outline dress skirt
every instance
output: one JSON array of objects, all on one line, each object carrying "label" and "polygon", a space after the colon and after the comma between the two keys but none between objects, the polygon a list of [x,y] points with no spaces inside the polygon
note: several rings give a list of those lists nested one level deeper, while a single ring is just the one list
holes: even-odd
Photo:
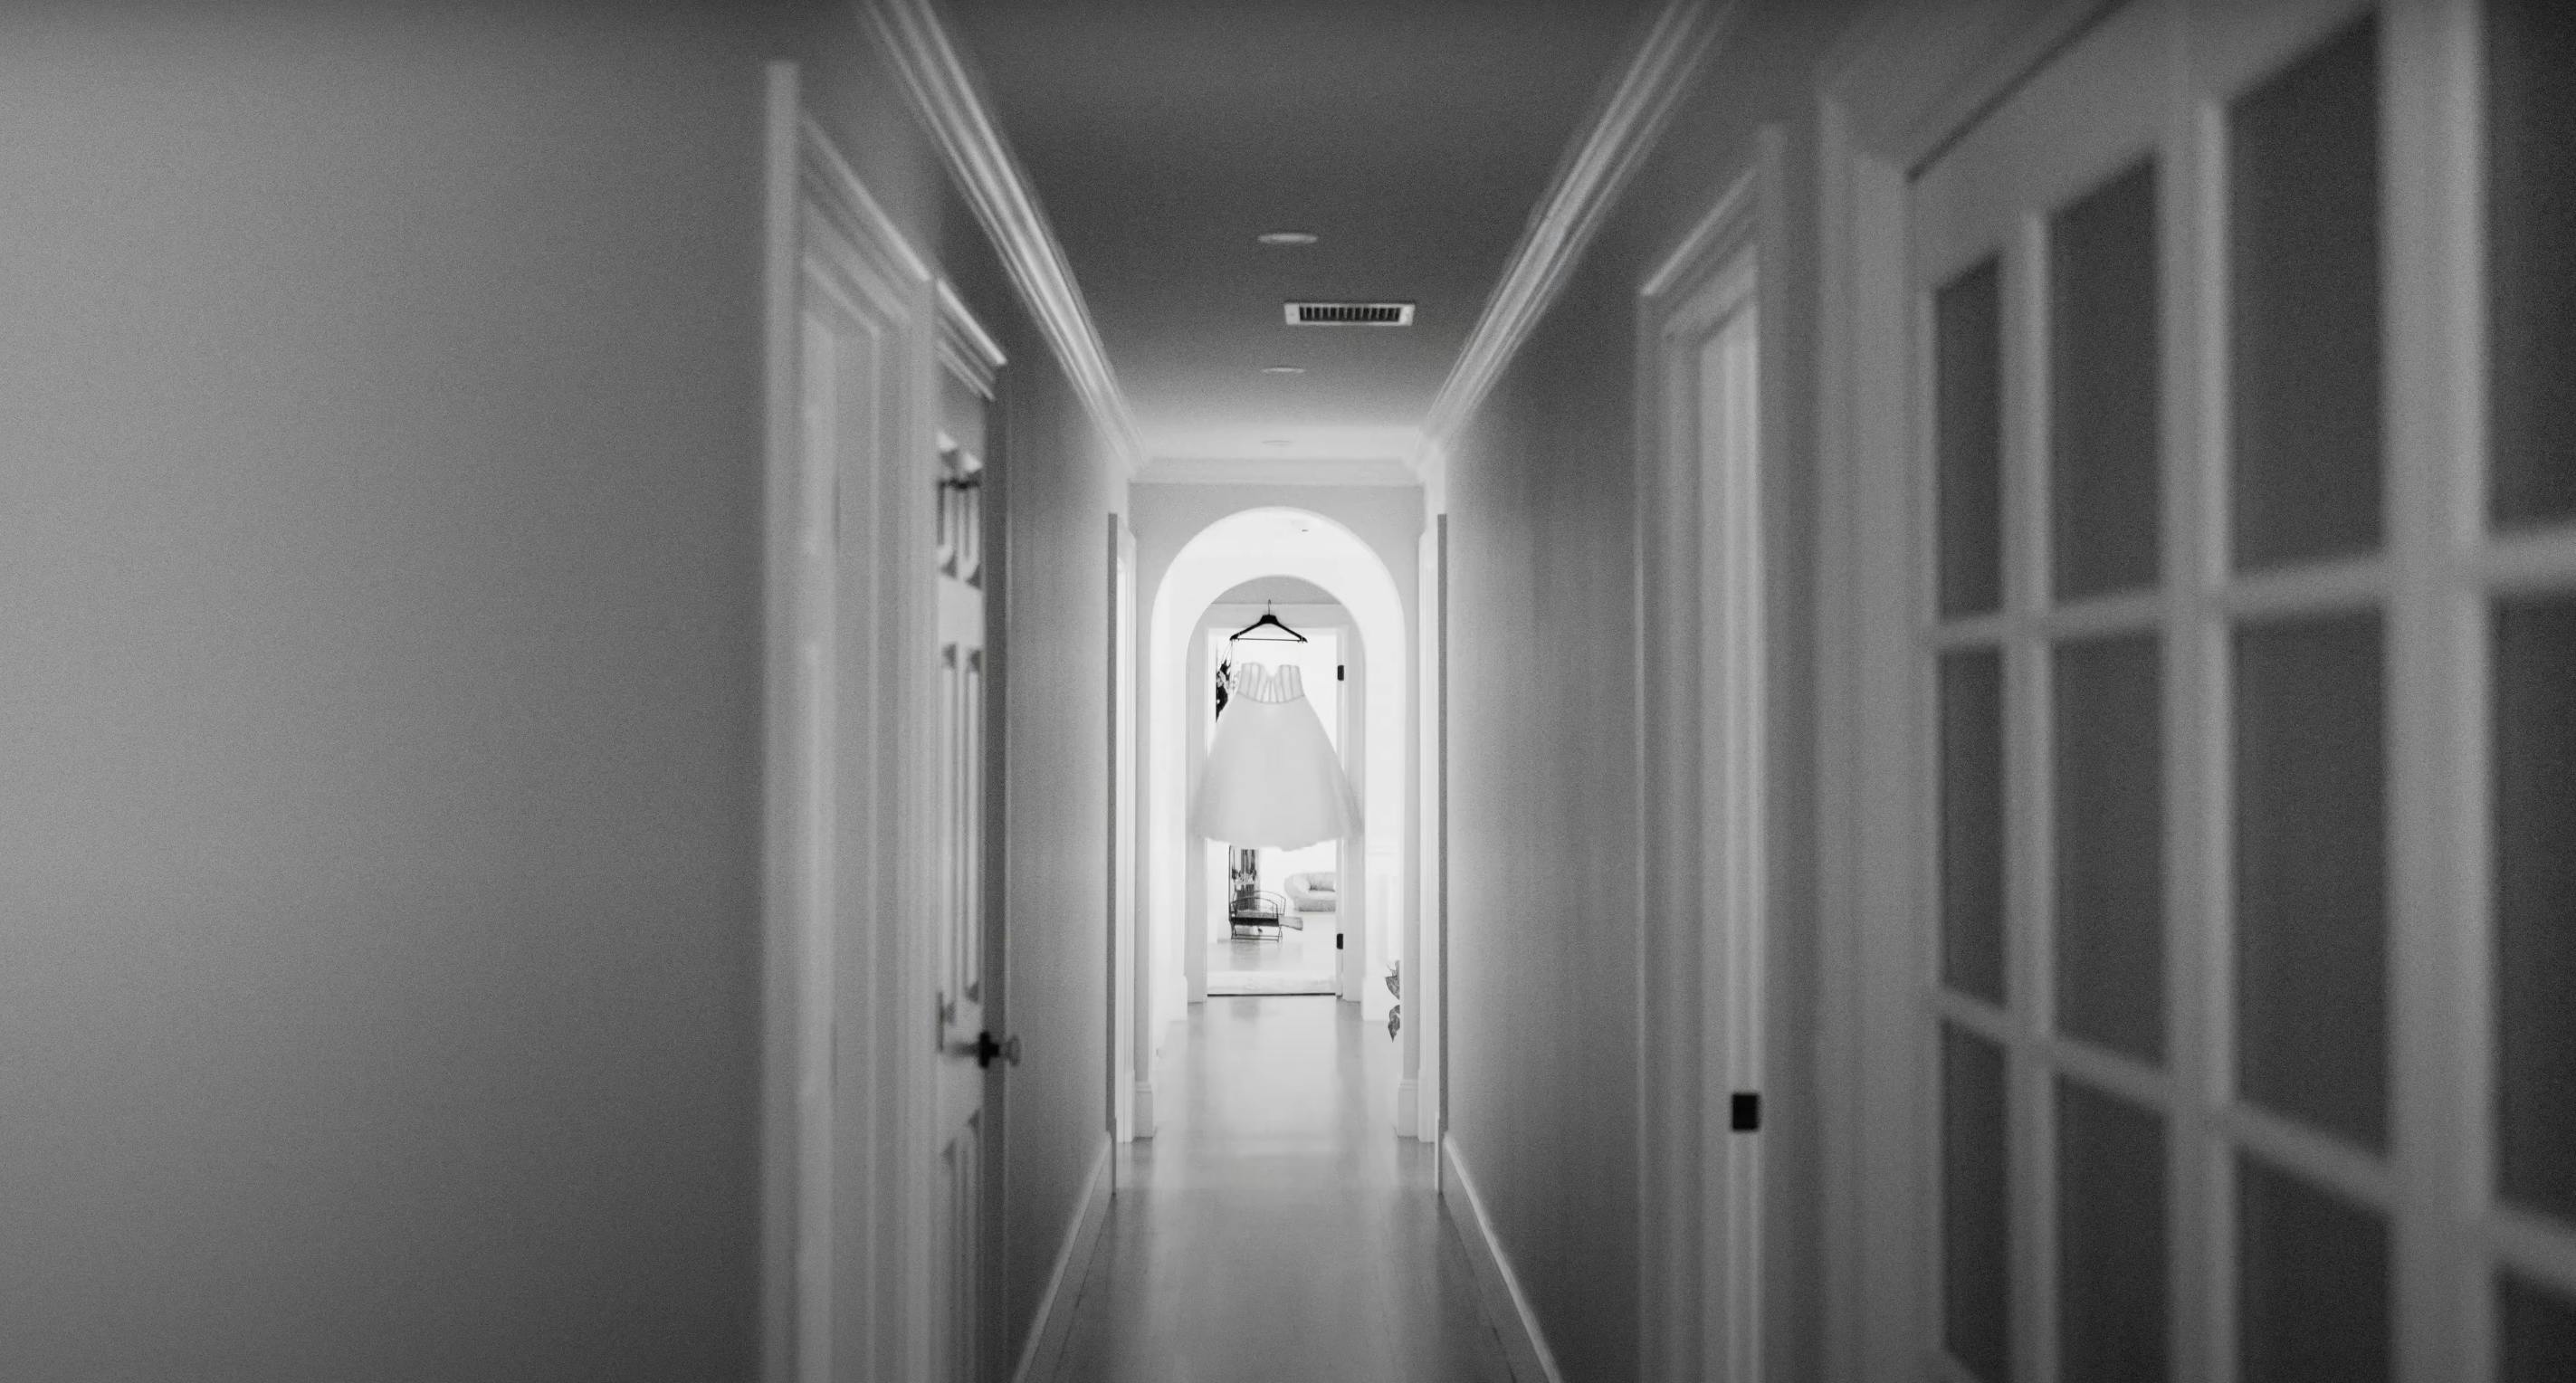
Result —
[{"label": "dress skirt", "polygon": [[1270,669],[1248,662],[1237,667],[1229,685],[1230,695],[1193,794],[1190,824],[1193,833],[1236,846],[1293,849],[1356,833],[1360,828],[1360,805],[1331,743],[1304,694],[1298,670],[1293,665]]}]

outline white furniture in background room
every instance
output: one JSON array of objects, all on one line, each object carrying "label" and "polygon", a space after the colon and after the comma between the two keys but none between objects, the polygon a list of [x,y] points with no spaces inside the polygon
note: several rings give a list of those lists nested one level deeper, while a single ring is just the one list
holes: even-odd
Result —
[{"label": "white furniture in background room", "polygon": [[1290,905],[1300,913],[1335,912],[1338,904],[1338,880],[1336,871],[1315,871],[1289,874],[1283,882],[1283,887]]}]

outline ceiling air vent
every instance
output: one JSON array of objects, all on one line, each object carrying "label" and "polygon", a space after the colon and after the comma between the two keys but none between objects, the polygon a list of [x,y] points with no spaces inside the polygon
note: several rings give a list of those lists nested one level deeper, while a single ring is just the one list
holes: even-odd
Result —
[{"label": "ceiling air vent", "polygon": [[1292,325],[1341,325],[1412,326],[1415,304],[1409,303],[1323,302],[1289,302],[1284,305],[1286,323]]}]

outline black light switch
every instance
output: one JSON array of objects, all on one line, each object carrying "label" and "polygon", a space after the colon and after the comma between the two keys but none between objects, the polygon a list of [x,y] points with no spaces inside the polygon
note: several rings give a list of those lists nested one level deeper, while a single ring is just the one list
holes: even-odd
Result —
[{"label": "black light switch", "polygon": [[1761,1098],[1759,1092],[1735,1092],[1731,1097],[1731,1130],[1738,1132],[1751,1132],[1760,1130]]}]

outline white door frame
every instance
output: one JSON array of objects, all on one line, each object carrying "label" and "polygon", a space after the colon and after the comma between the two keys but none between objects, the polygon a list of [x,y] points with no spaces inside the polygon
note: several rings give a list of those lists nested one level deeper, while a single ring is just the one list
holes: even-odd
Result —
[{"label": "white door frame", "polygon": [[1417,826],[1412,865],[1416,896],[1412,915],[1400,938],[1403,1049],[1396,1118],[1399,1134],[1437,1146],[1445,1125],[1443,1070],[1444,1013],[1441,1005],[1445,933],[1445,677],[1446,514],[1427,514],[1417,556],[1415,674],[1417,705],[1413,800]]},{"label": "white door frame", "polygon": [[1644,910],[1642,1017],[1646,1044],[1640,1112],[1644,1377],[1752,1382],[1765,1377],[1762,1283],[1768,1269],[1761,1150],[1775,1135],[1731,1128],[1736,1096],[1751,1096],[1756,1111],[1775,1074],[1769,1067],[1771,998],[1768,883],[1785,823],[1777,819],[1770,773],[1789,756],[1775,751],[1769,637],[1782,596],[1769,569],[1783,515],[1761,460],[1781,414],[1775,346],[1780,274],[1763,263],[1782,246],[1784,135],[1774,126],[1757,135],[1754,161],[1639,289],[1639,426],[1643,470],[1638,521],[1643,546]]},{"label": "white door frame", "polygon": [[1917,792],[1930,776],[1927,724],[1912,689],[1913,583],[1925,541],[1908,491],[1913,373],[1909,172],[2105,6],[2098,0],[1959,0],[1939,6],[1883,0],[1823,62],[1818,118],[1821,297],[1818,450],[1818,725],[1826,728],[1818,760],[1819,1015],[1818,1053],[1826,1288],[1825,1377],[1850,1380],[1920,1376],[1931,1366],[1919,1348],[1931,1317],[1933,1171],[1919,1155],[1919,1131],[1931,1121],[1930,1060],[1909,1041],[1930,958],[1916,903],[1929,863],[1917,830]]},{"label": "white door frame", "polygon": [[[933,784],[931,722],[932,522],[938,293],[936,276],[801,108],[794,63],[768,67],[766,289],[767,306],[765,887],[762,1376],[769,1383],[929,1376],[934,1300],[920,1265],[929,1261],[933,1055],[923,1041],[936,958],[918,922],[933,915],[924,794]],[[835,360],[818,361],[808,345],[833,348]]]},{"label": "white door frame", "polygon": [[1142,837],[1139,754],[1136,542],[1124,513],[1108,515],[1110,688],[1110,948],[1109,1006],[1112,1060],[1109,1118],[1113,1136],[1120,1142],[1152,1137],[1154,1123],[1152,1061],[1154,1045],[1146,1002],[1152,980],[1149,938],[1144,926],[1139,891]]}]

